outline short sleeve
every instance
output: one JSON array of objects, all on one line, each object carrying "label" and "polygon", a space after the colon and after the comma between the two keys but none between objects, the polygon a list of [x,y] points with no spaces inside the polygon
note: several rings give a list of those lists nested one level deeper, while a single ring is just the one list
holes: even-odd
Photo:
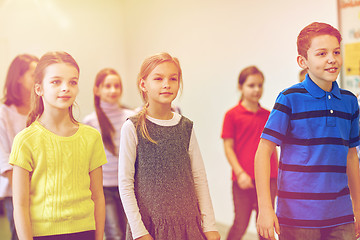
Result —
[{"label": "short sleeve", "polygon": [[350,137],[349,146],[350,148],[358,146],[360,142],[359,141],[359,106],[357,101],[354,101],[354,104],[351,124]]},{"label": "short sleeve", "polygon": [[93,146],[91,146],[90,161],[90,168],[89,170],[90,172],[103,165],[106,163],[107,163],[105,152],[102,140],[100,133],[97,130],[94,138]]},{"label": "short sleeve", "polygon": [[266,139],[275,143],[278,145],[281,145],[285,138],[289,125],[292,110],[290,102],[284,93],[280,93],[277,98],[274,107],[271,112],[269,116],[268,120],[264,128],[261,138]]},{"label": "short sleeve", "polygon": [[18,134],[14,139],[13,145],[12,148],[10,155],[9,162],[11,165],[15,165],[20,167],[30,172],[32,172],[34,168],[33,164],[31,147],[27,144],[25,139],[22,136],[22,134]]},{"label": "short sleeve", "polygon": [[230,138],[234,139],[235,128],[234,123],[234,119],[233,115],[231,111],[228,111],[225,115],[223,123],[221,138],[225,139]]}]

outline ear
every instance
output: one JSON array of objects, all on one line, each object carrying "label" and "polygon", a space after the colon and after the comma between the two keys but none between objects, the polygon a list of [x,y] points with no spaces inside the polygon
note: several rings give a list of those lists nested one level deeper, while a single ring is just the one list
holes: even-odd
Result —
[{"label": "ear", "polygon": [[299,66],[303,69],[308,69],[307,64],[307,60],[304,56],[298,55],[297,58],[297,62]]},{"label": "ear", "polygon": [[238,90],[241,91],[242,91],[242,85],[240,84],[238,84]]},{"label": "ear", "polygon": [[100,95],[99,87],[95,86],[94,85],[93,92],[94,95],[99,97]]},{"label": "ear", "polygon": [[35,83],[34,88],[35,93],[39,96],[43,96],[43,90],[41,84]]},{"label": "ear", "polygon": [[147,92],[145,85],[145,80],[144,79],[140,79],[139,85],[140,89],[144,92]]}]

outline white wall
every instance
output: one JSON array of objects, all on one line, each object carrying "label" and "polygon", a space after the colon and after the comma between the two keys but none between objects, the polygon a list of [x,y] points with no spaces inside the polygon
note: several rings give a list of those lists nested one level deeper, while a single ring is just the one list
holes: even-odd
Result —
[{"label": "white wall", "polygon": [[3,86],[3,80],[9,63],[16,54],[26,52],[40,56],[47,51],[60,49],[70,52],[79,63],[81,68],[81,90],[78,100],[81,109],[80,118],[92,110],[92,86],[96,72],[103,67],[115,67],[123,77],[125,92],[123,98],[125,104],[136,108],[141,102],[136,87],[136,77],[142,61],[146,56],[162,51],[167,51],[180,59],[184,75],[184,91],[176,103],[182,108],[184,115],[193,120],[207,170],[209,184],[216,215],[218,221],[227,224],[232,224],[233,212],[230,175],[230,170],[224,154],[220,137],[223,117],[227,109],[237,104],[239,97],[236,84],[238,75],[241,69],[252,64],[257,65],[265,74],[265,91],[261,102],[264,107],[271,109],[277,95],[281,90],[297,81],[299,68],[296,63],[296,37],[300,30],[306,25],[314,21],[322,21],[337,26],[337,17],[336,0],[279,0],[275,1],[261,0],[244,1],[232,0],[185,0],[181,1],[169,0],[107,0],[103,1],[39,0],[24,1],[18,0],[0,0],[0,85]]},{"label": "white wall", "polygon": [[8,67],[13,58],[18,54],[27,53],[34,54],[40,58],[43,54],[49,51],[63,50],[70,53],[78,63],[80,67],[80,91],[77,102],[80,107],[80,116],[90,112],[93,108],[93,104],[92,89],[96,74],[101,68],[108,67],[112,67],[116,69],[121,73],[125,71],[124,44],[125,38],[123,32],[123,13],[122,1],[112,0],[93,1],[89,0],[0,0],[0,86],[3,87]]},{"label": "white wall", "polygon": [[[234,0],[168,1],[158,0],[144,1],[126,1],[125,8],[125,23],[127,71],[127,80],[135,82],[137,72],[144,57],[160,51],[167,51],[179,58],[184,74],[184,91],[178,102],[182,109],[184,114],[194,121],[197,135],[207,169],[209,184],[217,220],[226,224],[231,224],[233,219],[233,209],[229,166],[224,155],[222,141],[220,137],[223,118],[225,111],[238,103],[237,78],[241,69],[255,63],[265,74],[265,91],[261,102],[266,108],[271,109],[278,93],[283,89],[298,81],[298,73],[300,69],[296,62],[296,39],[299,32],[302,28],[314,21],[324,21],[337,27],[337,17],[336,0],[304,0],[300,1],[288,0],[269,1],[265,0],[240,1]],[[251,224],[253,232],[255,224]]]}]

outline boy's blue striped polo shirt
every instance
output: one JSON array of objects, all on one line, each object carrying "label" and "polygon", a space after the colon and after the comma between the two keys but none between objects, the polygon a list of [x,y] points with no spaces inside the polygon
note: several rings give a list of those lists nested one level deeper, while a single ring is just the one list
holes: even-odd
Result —
[{"label": "boy's blue striped polo shirt", "polygon": [[262,138],[272,141],[281,147],[278,181],[278,191],[277,216],[281,225],[305,228],[324,228],[354,222],[352,203],[350,197],[346,172],[347,156],[349,148],[359,146],[359,109],[356,97],[351,92],[339,88],[337,83],[333,82],[331,92],[326,92],[316,85],[307,75],[305,80],[281,92],[277,98],[276,102],[263,131]]}]

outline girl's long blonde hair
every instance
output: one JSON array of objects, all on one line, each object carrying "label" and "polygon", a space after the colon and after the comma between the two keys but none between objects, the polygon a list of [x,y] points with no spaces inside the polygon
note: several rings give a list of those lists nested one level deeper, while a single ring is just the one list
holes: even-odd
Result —
[{"label": "girl's long blonde hair", "polygon": [[[80,73],[79,66],[71,55],[65,52],[59,51],[55,52],[49,52],[43,55],[40,59],[34,72],[34,78],[35,84],[42,84],[45,73],[46,68],[52,64],[61,63],[65,63],[70,65],[76,68],[79,74]],[[41,96],[37,95],[34,88],[32,92],[32,108],[27,120],[26,126],[29,126],[43,114],[44,110],[44,106],[43,101]],[[73,105],[71,105],[68,110],[71,120],[75,123],[79,123],[75,119],[73,115]]]},{"label": "girl's long blonde hair", "polygon": [[140,86],[141,80],[145,80],[156,67],[160,64],[166,62],[170,62],[176,65],[178,72],[178,76],[180,89],[182,89],[183,82],[182,79],[182,72],[179,61],[176,57],[172,57],[169,53],[163,52],[147,57],[143,62],[140,69],[137,80],[137,84],[141,97],[145,104],[139,114],[139,118],[135,127],[137,130],[140,126],[140,129],[142,136],[151,142],[156,143],[156,141],[151,138],[147,129],[146,124],[146,117],[147,107],[149,106],[147,94],[142,90]]}]

